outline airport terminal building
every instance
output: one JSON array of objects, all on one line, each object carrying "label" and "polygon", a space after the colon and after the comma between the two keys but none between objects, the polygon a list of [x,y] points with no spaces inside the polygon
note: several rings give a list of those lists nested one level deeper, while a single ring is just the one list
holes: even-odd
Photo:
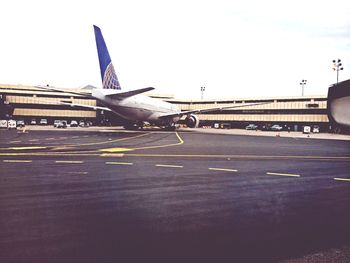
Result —
[{"label": "airport terminal building", "polygon": [[[322,131],[328,131],[330,127],[327,111],[327,96],[280,97],[272,98],[244,98],[240,99],[234,98],[230,99],[200,100],[179,100],[170,95],[155,95],[150,94],[151,97],[156,97],[177,105],[183,111],[187,110],[202,109],[217,107],[237,106],[249,103],[266,103],[261,105],[249,106],[224,110],[210,113],[198,114],[200,121],[200,126],[208,127],[231,128],[242,128],[249,124],[253,123],[260,126],[277,124],[290,127],[291,130],[300,131],[304,125],[319,125]],[[47,90],[48,87],[16,85],[6,85],[0,84],[0,118],[22,120],[29,124],[33,119],[37,121],[44,118],[51,124],[57,119],[70,121],[73,120],[81,121],[79,120],[89,121],[96,125],[104,124],[108,123],[117,124],[123,121],[115,115],[107,112],[79,107],[72,107],[63,103],[69,103],[82,104],[92,106],[98,106],[98,102],[94,99],[75,94],[58,92]],[[87,86],[76,91],[88,91],[95,87]]]}]

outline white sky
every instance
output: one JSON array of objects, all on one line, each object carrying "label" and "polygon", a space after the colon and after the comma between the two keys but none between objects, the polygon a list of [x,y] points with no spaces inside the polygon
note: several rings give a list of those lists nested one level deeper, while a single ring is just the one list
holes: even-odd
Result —
[{"label": "white sky", "polygon": [[305,95],[326,95],[329,85],[336,81],[336,74],[332,69],[332,60],[341,58],[345,69],[340,72],[340,81],[350,79],[350,1],[346,0],[325,1],[321,0],[265,1],[253,0],[237,1],[211,0],[179,0],[175,1],[157,0],[78,1],[68,0],[43,1],[39,0],[12,0],[2,2],[0,20],[1,33],[0,48],[0,84],[47,85],[69,88],[88,85],[101,86],[100,74],[92,24],[96,24],[101,28],[120,82],[123,89],[134,89],[153,86],[158,93],[170,93],[179,98],[200,99],[200,86],[206,86],[204,98],[221,98],[285,96],[301,96],[301,79],[307,79]]}]

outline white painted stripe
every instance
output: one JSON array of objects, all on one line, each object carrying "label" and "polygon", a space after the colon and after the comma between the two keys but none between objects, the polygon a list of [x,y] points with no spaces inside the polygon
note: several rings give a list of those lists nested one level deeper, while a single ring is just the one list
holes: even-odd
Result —
[{"label": "white painted stripe", "polygon": [[14,163],[30,163],[33,161],[31,160],[3,160],[3,162]]},{"label": "white painted stripe", "polygon": [[299,177],[301,176],[297,174],[293,174],[279,173],[268,172],[265,174],[270,175],[284,176],[295,177]]},{"label": "white painted stripe", "polygon": [[350,181],[350,178],[334,178],[334,180],[343,181]]},{"label": "white painted stripe", "polygon": [[110,165],[133,165],[133,163],[121,162],[105,162],[105,164]]},{"label": "white painted stripe", "polygon": [[183,166],[177,165],[173,165],[159,164],[154,165],[157,167],[161,167],[174,168],[183,168]]},{"label": "white painted stripe", "polygon": [[67,172],[70,174],[84,174],[84,175],[89,173],[87,172]]},{"label": "white painted stripe", "polygon": [[80,164],[85,162],[83,161],[55,161],[55,163],[65,163],[76,164]]},{"label": "white painted stripe", "polygon": [[237,172],[239,171],[234,169],[220,168],[208,168],[209,170],[218,171],[222,171],[233,172]]}]

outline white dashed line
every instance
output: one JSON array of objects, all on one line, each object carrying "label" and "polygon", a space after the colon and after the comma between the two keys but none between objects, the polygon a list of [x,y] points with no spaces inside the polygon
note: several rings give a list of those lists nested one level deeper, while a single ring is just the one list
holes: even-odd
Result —
[{"label": "white dashed line", "polygon": [[105,162],[105,164],[110,165],[133,165],[133,163],[121,162]]},{"label": "white dashed line", "polygon": [[171,165],[161,164],[157,164],[154,166],[159,167],[174,168],[183,168],[183,166],[177,165]]},{"label": "white dashed line", "polygon": [[300,177],[300,175],[296,174],[279,173],[268,172],[265,174],[270,175],[283,176],[296,177]]},{"label": "white dashed line", "polygon": [[210,170],[217,171],[221,171],[234,172],[238,172],[238,170],[234,169],[220,168],[207,168]]}]

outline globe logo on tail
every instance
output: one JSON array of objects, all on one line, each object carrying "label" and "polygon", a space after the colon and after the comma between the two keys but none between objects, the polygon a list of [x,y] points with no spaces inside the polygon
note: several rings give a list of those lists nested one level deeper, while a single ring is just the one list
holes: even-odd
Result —
[{"label": "globe logo on tail", "polygon": [[121,88],[118,80],[112,63],[110,63],[107,67],[104,75],[103,82],[103,88],[106,89],[114,89],[121,90]]}]

